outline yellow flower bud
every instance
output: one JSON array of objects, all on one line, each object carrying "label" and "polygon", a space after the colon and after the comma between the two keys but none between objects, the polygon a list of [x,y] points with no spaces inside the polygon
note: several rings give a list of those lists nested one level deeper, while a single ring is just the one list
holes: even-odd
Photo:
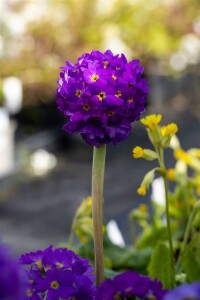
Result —
[{"label": "yellow flower bud", "polygon": [[168,169],[166,174],[168,179],[172,181],[176,180],[175,179],[175,169],[171,168]]},{"label": "yellow flower bud", "polygon": [[161,127],[161,133],[163,137],[169,135],[169,136],[173,136],[178,130],[178,126],[174,123],[171,123],[165,126]]},{"label": "yellow flower bud", "polygon": [[86,204],[89,206],[92,206],[92,197],[90,196],[88,196],[86,200]]},{"label": "yellow flower bud", "polygon": [[138,209],[142,212],[147,212],[147,205],[143,203],[139,205]]},{"label": "yellow flower bud", "polygon": [[157,126],[160,122],[162,118],[162,115],[158,114],[158,115],[153,114],[146,117],[147,118],[142,118],[141,121],[142,124],[151,129],[153,129],[157,127]]},{"label": "yellow flower bud", "polygon": [[88,240],[88,238],[87,237],[82,235],[81,237],[80,235],[80,240],[82,244],[86,244]]},{"label": "yellow flower bud", "polygon": [[173,123],[171,123],[167,125],[167,133],[168,133],[172,136],[173,135],[178,131],[178,127],[177,124]]},{"label": "yellow flower bud", "polygon": [[141,158],[143,156],[144,150],[144,149],[138,146],[137,145],[134,149],[133,147],[133,157],[136,158]]},{"label": "yellow flower bud", "polygon": [[146,194],[146,186],[142,185],[137,189],[137,193],[141,196],[145,196]]}]

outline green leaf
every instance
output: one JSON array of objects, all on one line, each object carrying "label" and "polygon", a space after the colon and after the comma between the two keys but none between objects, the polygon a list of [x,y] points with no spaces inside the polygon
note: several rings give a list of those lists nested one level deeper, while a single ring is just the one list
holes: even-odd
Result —
[{"label": "green leaf", "polygon": [[148,267],[149,275],[152,279],[156,278],[162,282],[164,288],[169,289],[167,288],[172,288],[174,284],[174,274],[171,261],[171,256],[169,248],[162,242],[159,242],[156,246],[156,247],[153,253],[150,263]]},{"label": "green leaf", "polygon": [[119,274],[119,273],[114,271],[110,269],[105,268],[104,270],[104,274],[106,279],[110,278],[114,278],[115,276]]},{"label": "green leaf", "polygon": [[200,238],[198,237],[196,237],[191,243],[187,245],[183,254],[182,261],[181,260],[183,269],[187,276],[187,280],[188,282],[192,282],[200,280]]}]

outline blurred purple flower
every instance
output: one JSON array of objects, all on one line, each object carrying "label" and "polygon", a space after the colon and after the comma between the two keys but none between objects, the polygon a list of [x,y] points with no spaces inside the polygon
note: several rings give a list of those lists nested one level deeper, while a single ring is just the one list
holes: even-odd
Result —
[{"label": "blurred purple flower", "polygon": [[184,284],[178,287],[173,290],[168,292],[164,298],[164,300],[200,300],[200,282],[195,282],[197,283],[188,284]]},{"label": "blurred purple flower", "polygon": [[20,266],[16,259],[13,256],[10,249],[7,246],[0,244],[0,299],[5,300],[21,300],[25,299],[25,283]]},{"label": "blurred purple flower", "polygon": [[82,259],[72,251],[65,248],[59,248],[53,249],[51,246],[42,251],[40,250],[22,255],[20,259],[21,264],[27,265],[26,276],[29,286],[27,290],[27,299],[34,300],[42,299],[53,300],[68,299],[85,300],[93,300],[94,284],[95,277],[93,268],[89,264],[87,259]]},{"label": "blurred purple flower", "polygon": [[97,288],[96,293],[96,300],[116,300],[135,299],[136,296],[140,300],[148,300],[154,299],[159,300],[163,300],[163,296],[165,295],[166,291],[162,289],[162,285],[159,281],[155,280],[151,280],[149,277],[140,275],[141,274],[134,272],[128,271],[116,276],[112,279],[105,280],[100,287]]},{"label": "blurred purple flower", "polygon": [[104,53],[94,50],[90,54],[86,53],[81,56],[75,65],[67,61],[65,67],[61,67],[60,79],[58,81],[59,87],[56,94],[58,107],[64,114],[67,120],[64,130],[70,133],[80,133],[84,141],[91,145],[98,147],[103,144],[107,144],[111,143],[115,144],[127,138],[131,131],[131,123],[140,118],[140,114],[145,110],[146,97],[148,93],[147,82],[141,77],[144,69],[140,64],[140,60],[134,60],[128,63],[124,54],[118,55],[114,55],[109,49]]}]

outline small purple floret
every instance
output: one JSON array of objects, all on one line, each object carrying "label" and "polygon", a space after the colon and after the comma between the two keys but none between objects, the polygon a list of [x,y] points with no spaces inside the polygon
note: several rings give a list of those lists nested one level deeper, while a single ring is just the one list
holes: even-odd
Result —
[{"label": "small purple floret", "polygon": [[58,81],[59,87],[56,94],[58,107],[64,114],[67,120],[64,130],[70,133],[80,133],[84,141],[91,145],[98,147],[102,145],[111,143],[116,144],[127,138],[131,131],[131,123],[139,119],[141,114],[145,111],[146,98],[148,94],[147,82],[141,77],[144,69],[139,60],[134,60],[128,63],[124,54],[118,55],[114,55],[109,49],[104,53],[94,50],[90,53],[85,53],[80,57],[75,65],[66,61],[66,66],[61,68],[60,78]]}]

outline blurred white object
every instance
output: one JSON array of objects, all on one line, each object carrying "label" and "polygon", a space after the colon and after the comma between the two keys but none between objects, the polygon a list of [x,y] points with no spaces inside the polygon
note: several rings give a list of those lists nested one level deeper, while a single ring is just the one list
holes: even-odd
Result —
[{"label": "blurred white object", "polygon": [[175,135],[173,135],[171,139],[170,143],[169,147],[170,145],[170,148],[174,149],[181,148],[181,147],[178,137]]},{"label": "blurred white object", "polygon": [[8,113],[5,108],[0,108],[0,177],[2,177],[10,173],[14,168],[14,141],[15,123],[10,121],[8,114]]},{"label": "blurred white object", "polygon": [[9,77],[3,80],[3,92],[5,100],[5,102],[4,104],[8,111],[12,114],[18,113],[21,109],[22,105],[22,97],[23,99],[22,90],[22,83],[20,79],[16,77]]},{"label": "blurred white object", "polygon": [[124,247],[125,245],[125,243],[123,237],[115,220],[110,220],[107,225],[107,233],[109,238],[112,242],[113,244]]},{"label": "blurred white object", "polygon": [[32,169],[35,175],[39,176],[43,176],[45,175],[52,169],[56,166],[57,162],[57,160],[55,156],[47,151],[43,149],[39,149],[33,153],[31,157],[30,162]]},{"label": "blurred white object", "polygon": [[165,206],[165,195],[164,182],[162,177],[160,177],[155,179],[154,179],[152,183],[152,196],[151,194],[152,201],[153,201],[159,205],[164,206]]}]

